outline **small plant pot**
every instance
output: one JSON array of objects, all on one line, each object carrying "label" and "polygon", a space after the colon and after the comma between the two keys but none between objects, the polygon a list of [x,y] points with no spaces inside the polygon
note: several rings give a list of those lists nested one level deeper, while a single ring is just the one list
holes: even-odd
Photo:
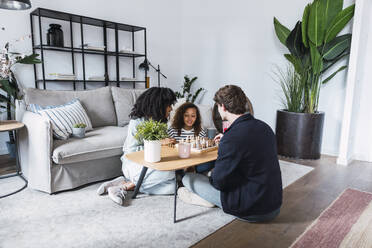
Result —
[{"label": "small plant pot", "polygon": [[159,162],[161,159],[161,144],[160,140],[156,140],[152,141],[144,140],[144,160],[147,162]]},{"label": "small plant pot", "polygon": [[73,128],[73,137],[80,138],[84,138],[85,136],[85,134],[86,128]]}]

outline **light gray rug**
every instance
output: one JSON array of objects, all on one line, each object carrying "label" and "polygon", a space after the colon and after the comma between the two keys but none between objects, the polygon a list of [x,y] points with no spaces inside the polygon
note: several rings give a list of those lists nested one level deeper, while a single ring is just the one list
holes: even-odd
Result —
[{"label": "light gray rug", "polygon": [[[141,195],[135,200],[128,200],[126,206],[122,207],[115,204],[106,196],[96,196],[96,190],[100,184],[95,184],[77,190],[51,195],[27,189],[15,195],[0,200],[0,248],[12,248],[35,247],[40,248],[77,247],[81,248],[92,247],[188,247],[235,219],[217,208],[205,208],[186,204],[181,201],[177,201],[177,217],[180,222],[173,224],[173,196],[151,196]],[[313,168],[296,164],[280,161],[284,188],[312,170]],[[0,195],[21,185],[21,179],[17,178],[0,179]]]}]

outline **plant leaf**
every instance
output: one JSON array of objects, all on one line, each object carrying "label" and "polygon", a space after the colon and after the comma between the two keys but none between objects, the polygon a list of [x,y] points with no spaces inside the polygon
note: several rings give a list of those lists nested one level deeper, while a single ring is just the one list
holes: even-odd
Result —
[{"label": "plant leaf", "polygon": [[301,64],[301,62],[295,57],[291,54],[284,54],[285,58],[294,66],[296,72],[299,73],[300,73],[302,69]]},{"label": "plant leaf", "polygon": [[308,4],[305,8],[303,13],[302,22],[302,41],[305,47],[309,47],[307,34],[308,30],[308,24],[309,16],[311,5],[312,4]]},{"label": "plant leaf", "polygon": [[325,28],[327,29],[332,21],[337,15],[338,13],[342,11],[343,5],[343,0],[321,0],[322,8],[324,10],[324,14],[325,20],[324,19]]},{"label": "plant leaf", "polygon": [[323,67],[323,62],[320,54],[316,46],[310,42],[310,48],[311,60],[313,72],[315,74],[319,74],[321,71]]},{"label": "plant leaf", "polygon": [[194,103],[199,94],[205,89],[203,88],[199,88],[195,93],[193,97],[192,98],[191,102]]},{"label": "plant leaf", "polygon": [[17,60],[17,63],[26,64],[36,64],[41,63],[41,60],[38,59],[39,54],[32,54],[30,55],[24,57],[24,58]]},{"label": "plant leaf", "polygon": [[286,46],[286,41],[290,32],[290,30],[283,25],[274,17],[274,26],[276,34],[279,40],[282,44]]},{"label": "plant leaf", "polygon": [[326,84],[328,82],[339,72],[346,69],[347,67],[348,66],[343,66],[341,67],[336,71],[329,76],[323,81],[322,80],[322,84]]},{"label": "plant leaf", "polygon": [[322,11],[322,5],[320,0],[314,0],[314,1],[311,5],[310,9],[308,25],[308,36],[310,40],[313,44],[314,43],[316,47],[318,47],[323,44],[324,38],[325,29],[324,22],[324,11]]},{"label": "plant leaf", "polygon": [[297,22],[294,29],[291,31],[286,41],[286,45],[289,50],[291,53],[292,54],[298,58],[302,58],[304,56],[304,52],[305,48],[302,42],[301,22]]},{"label": "plant leaf", "polygon": [[16,89],[15,89],[11,86],[9,81],[5,79],[4,80],[0,80],[1,87],[0,88],[3,90],[9,95],[13,97],[16,97]]},{"label": "plant leaf", "polygon": [[351,44],[351,34],[344,34],[346,35],[339,36],[334,39],[330,42],[325,44],[323,51],[323,58],[327,60],[332,60],[336,58],[342,54],[345,50],[350,48]]},{"label": "plant leaf", "polygon": [[347,8],[338,13],[336,17],[334,18],[326,32],[325,41],[327,43],[334,39],[337,35],[346,25],[351,19],[353,17],[355,9],[355,3]]},{"label": "plant leaf", "polygon": [[323,63],[323,68],[321,72],[321,74],[328,70],[330,68],[336,63],[343,58],[348,56],[349,55],[349,51],[347,49],[345,52],[333,60],[331,61],[324,60]]}]

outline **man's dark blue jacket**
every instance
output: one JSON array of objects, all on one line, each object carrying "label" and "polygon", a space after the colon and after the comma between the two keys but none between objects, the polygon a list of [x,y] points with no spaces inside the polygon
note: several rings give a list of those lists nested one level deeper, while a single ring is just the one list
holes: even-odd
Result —
[{"label": "man's dark blue jacket", "polygon": [[275,135],[269,126],[265,123],[256,119],[251,114],[245,114],[236,119],[232,124],[225,132],[221,140],[218,151],[218,156],[210,180],[211,184],[217,189],[221,191],[221,201],[224,212],[243,218],[247,216],[267,214],[275,210],[279,209],[282,203],[282,187],[281,174],[277,154]]}]

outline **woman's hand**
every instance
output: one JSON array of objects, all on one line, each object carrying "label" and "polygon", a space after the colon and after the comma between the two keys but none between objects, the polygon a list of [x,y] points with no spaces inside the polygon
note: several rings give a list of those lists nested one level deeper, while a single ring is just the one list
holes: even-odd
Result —
[{"label": "woman's hand", "polygon": [[164,145],[175,144],[176,142],[177,141],[173,138],[166,138],[162,140],[161,141],[161,145]]},{"label": "woman's hand", "polygon": [[216,136],[215,135],[214,141],[215,143],[219,143],[221,139],[223,136],[223,134],[221,133],[219,134]]}]

